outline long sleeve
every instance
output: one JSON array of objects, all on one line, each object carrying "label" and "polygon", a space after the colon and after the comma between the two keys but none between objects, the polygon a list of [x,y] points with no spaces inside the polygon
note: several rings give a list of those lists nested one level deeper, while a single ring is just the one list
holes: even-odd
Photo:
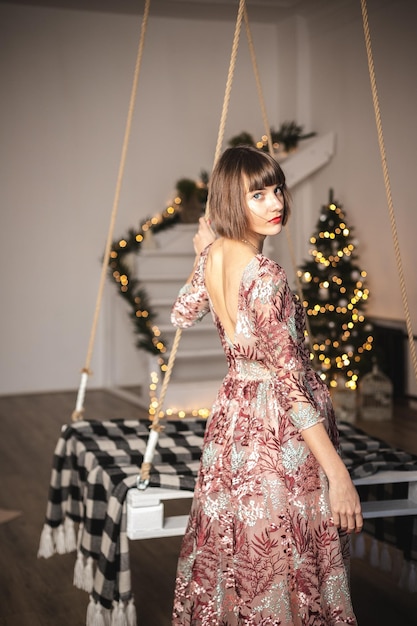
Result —
[{"label": "long sleeve", "polygon": [[[284,271],[274,264],[272,273],[270,266],[256,278],[250,291],[250,306],[253,317],[253,330],[256,337],[257,354],[268,368],[274,370],[279,381],[285,391],[285,395],[288,401],[287,410],[290,418],[295,427],[301,431],[326,420],[328,393],[317,376],[306,363],[304,345],[300,340],[300,317],[297,313],[294,297],[289,287]],[[322,396],[325,394],[324,402],[320,402],[317,396]]]},{"label": "long sleeve", "polygon": [[192,278],[190,282],[185,284],[180,290],[171,312],[171,321],[174,326],[182,328],[187,328],[199,321],[210,311],[208,295],[204,282],[204,275],[205,255],[201,255]]}]

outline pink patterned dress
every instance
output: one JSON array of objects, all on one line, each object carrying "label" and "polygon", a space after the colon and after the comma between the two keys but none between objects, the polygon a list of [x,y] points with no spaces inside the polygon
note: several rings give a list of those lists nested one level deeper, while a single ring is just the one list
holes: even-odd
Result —
[{"label": "pink patterned dress", "polygon": [[199,473],[189,520],[179,558],[173,612],[173,626],[332,626],[339,624],[357,625],[350,598],[347,570],[349,536],[340,534],[331,522],[326,476],[303,440],[300,431],[323,421],[336,447],[337,431],[327,388],[310,366],[309,354],[304,342],[304,311],[290,290],[284,269],[261,254],[253,257],[244,270],[240,286],[234,343],[229,339],[211,305],[204,279],[208,248],[202,254],[191,283],[182,288],[172,310],[172,323],[182,328],[189,327],[211,310],[228,363],[228,372],[219,391],[207,423]]}]

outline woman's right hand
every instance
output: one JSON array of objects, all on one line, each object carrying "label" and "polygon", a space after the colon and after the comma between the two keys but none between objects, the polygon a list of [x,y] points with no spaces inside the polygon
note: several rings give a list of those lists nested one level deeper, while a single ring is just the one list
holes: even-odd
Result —
[{"label": "woman's right hand", "polygon": [[363,521],[359,496],[355,487],[352,482],[348,473],[346,471],[346,475],[334,480],[329,479],[329,498],[333,521],[334,525],[343,531],[350,533],[354,532],[356,533],[361,532],[363,525]]},{"label": "woman's right hand", "polygon": [[204,217],[199,217],[199,227],[197,232],[193,238],[194,252],[198,255],[210,244],[215,240],[215,235],[213,231],[210,226],[210,221],[205,219]]}]

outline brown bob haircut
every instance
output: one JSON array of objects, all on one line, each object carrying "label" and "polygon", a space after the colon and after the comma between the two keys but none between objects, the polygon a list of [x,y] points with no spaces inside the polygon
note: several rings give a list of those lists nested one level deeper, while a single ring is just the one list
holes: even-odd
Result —
[{"label": "brown bob haircut", "polygon": [[208,196],[209,216],[218,235],[231,239],[240,240],[247,235],[249,228],[249,219],[246,200],[246,194],[251,191],[260,190],[273,185],[281,186],[283,195],[284,205],[282,225],[286,225],[290,211],[290,197],[285,182],[285,176],[280,166],[270,154],[251,146],[242,145],[226,149],[215,165],[210,179]]}]

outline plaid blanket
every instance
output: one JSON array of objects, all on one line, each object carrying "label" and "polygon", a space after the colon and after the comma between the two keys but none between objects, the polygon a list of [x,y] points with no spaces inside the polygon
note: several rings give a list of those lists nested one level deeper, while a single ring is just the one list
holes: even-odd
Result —
[{"label": "plaid blanket", "polygon": [[390,471],[394,470],[409,471],[417,471],[417,456],[413,455],[402,450],[393,448],[383,440],[370,436],[363,431],[349,423],[339,422],[338,427],[340,438],[340,443],[341,451],[344,462],[350,473],[352,479],[363,478],[373,475],[378,471]]},{"label": "plaid blanket", "polygon": [[[74,571],[74,585],[90,593],[90,601],[87,612],[87,626],[107,626],[113,623],[121,623],[136,626],[136,615],[131,589],[128,540],[126,533],[126,492],[135,486],[148,439],[149,423],[135,420],[112,420],[108,421],[80,421],[63,427],[54,453],[45,524],[41,536],[38,556],[47,558],[53,554],[78,550]],[[206,420],[166,421],[155,452],[149,485],[167,488],[192,490],[195,484],[205,429]],[[394,450],[382,441],[370,437],[350,424],[340,423],[342,456],[353,478],[368,476],[379,470],[397,469],[417,470],[417,458],[400,450]],[[380,519],[375,527],[369,530],[379,539],[398,543],[398,536],[404,537],[404,527],[381,526]],[[401,545],[407,558],[417,559],[417,520],[408,521],[406,545]],[[380,487],[376,496],[369,490],[362,495],[365,499],[382,496]],[[78,534],[76,538],[74,523],[78,524]]]},{"label": "plaid blanket", "polygon": [[[393,571],[397,568],[390,558],[384,565],[384,554],[387,555],[386,547],[381,547],[382,543],[388,544],[394,547],[398,554],[402,555],[400,567],[402,571],[396,572],[400,585],[414,592],[417,591],[416,577],[417,573],[417,516],[400,516],[393,517],[370,519],[365,520],[364,529],[373,539],[370,560],[373,565],[380,566],[388,571]],[[361,430],[348,423],[338,423],[342,456],[352,478],[365,478],[374,474],[379,471],[417,471],[417,457],[404,451],[390,447],[387,443],[380,439],[371,437]],[[357,486],[358,491],[362,502],[387,500],[404,499],[408,498],[408,483],[394,483],[392,484],[366,485]],[[363,556],[363,535],[355,538],[357,544],[356,555]]]}]

